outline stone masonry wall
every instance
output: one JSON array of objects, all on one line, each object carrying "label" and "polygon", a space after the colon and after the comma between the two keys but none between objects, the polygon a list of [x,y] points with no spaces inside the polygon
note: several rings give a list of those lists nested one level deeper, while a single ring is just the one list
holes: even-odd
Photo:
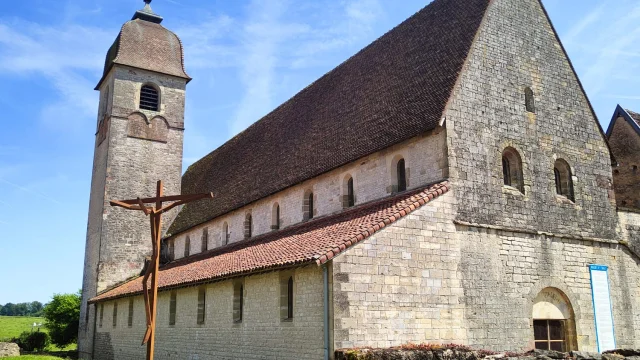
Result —
[{"label": "stone masonry wall", "polygon": [[432,201],[421,208],[350,249],[333,260],[334,344],[336,349],[368,346],[377,347],[386,347],[412,343],[434,342],[467,343],[465,326],[462,276],[459,267],[461,260],[461,244],[456,236],[453,221],[454,195],[450,192]]},{"label": "stone masonry wall", "polygon": [[[144,264],[145,257],[150,256],[151,248],[148,218],[140,212],[134,212],[109,206],[109,200],[154,196],[156,189],[156,180],[163,180],[165,194],[179,194],[181,180],[185,80],[141,70],[115,66],[102,85],[91,193],[85,257],[79,340],[80,357],[87,358],[91,352],[95,314],[91,308],[86,306],[86,301],[108,287],[139,274]],[[141,85],[152,82],[159,87],[162,105],[158,112],[143,111],[149,119],[160,115],[168,125],[166,142],[155,141],[127,136],[129,125],[128,115],[139,112],[138,99]],[[164,219],[173,217],[170,212]]]},{"label": "stone masonry wall", "polygon": [[616,339],[618,347],[640,347],[640,292],[639,259],[624,245],[615,240],[585,240],[504,229],[455,224],[458,193],[455,189],[431,202],[337,257],[333,261],[334,336],[336,349],[359,347],[387,347],[413,343],[454,343],[498,351],[523,351],[533,347],[532,309],[535,297],[545,288],[552,287],[566,295],[575,314],[577,346],[579,351],[596,351],[594,321],[588,264],[608,265]]},{"label": "stone masonry wall", "polygon": [[[611,187],[611,165],[609,151],[585,96],[557,40],[538,0],[495,0],[490,6],[472,48],[445,115],[446,121],[451,181],[462,205],[458,211],[458,219],[476,223],[502,225],[528,229],[615,239],[616,218]],[[503,185],[501,155],[506,146],[514,147],[522,158],[525,194]],[[572,168],[575,203],[556,197],[553,164],[557,158],[565,159]],[[535,95],[535,113],[526,112],[524,99],[525,87],[531,87]]]},{"label": "stone masonry wall", "polygon": [[[314,265],[294,270],[294,321],[282,321],[280,317],[280,273],[274,272],[251,276],[244,278],[245,293],[243,319],[241,323],[233,323],[233,279],[206,285],[206,315],[204,324],[198,325],[196,321],[198,292],[199,287],[177,289],[176,306],[176,325],[169,326],[169,291],[160,292],[159,297],[155,359],[283,359],[322,359],[324,351],[322,284],[322,269]],[[146,347],[140,345],[145,329],[145,319],[142,296],[135,296],[134,301],[133,326],[127,327],[129,298],[118,299],[118,314],[116,328],[112,326],[113,301],[104,303],[103,327],[97,327],[95,360],[138,360],[144,357]]]},{"label": "stone masonry wall", "polygon": [[548,287],[556,288],[565,294],[574,310],[578,351],[597,351],[589,268],[589,264],[600,264],[609,266],[609,278],[616,339],[619,348],[640,347],[640,317],[638,313],[640,306],[639,259],[625,246],[615,241],[593,241],[572,239],[553,236],[471,226],[457,225],[457,235],[463,249],[459,266],[464,290],[465,318],[468,344],[495,350],[525,350],[533,347],[532,309],[533,301],[540,291]]},{"label": "stone masonry wall", "polygon": [[614,170],[613,175],[617,206],[625,208],[631,208],[640,210],[640,136],[624,118],[620,117],[615,120],[613,129],[609,138],[611,149],[619,165]]},{"label": "stone masonry wall", "polygon": [[244,240],[244,226],[245,214],[250,210],[253,220],[253,236],[271,231],[272,219],[272,210],[275,203],[280,204],[280,223],[283,228],[303,221],[303,204],[305,191],[310,190],[314,191],[315,217],[327,215],[343,210],[342,198],[346,190],[346,179],[351,175],[354,181],[355,205],[388,196],[391,183],[391,171],[396,172],[392,161],[400,155],[404,157],[407,170],[408,188],[415,188],[447,178],[446,143],[446,135],[442,128],[419,137],[415,138],[364,158],[360,160],[304,182],[189,230],[174,237],[176,259],[184,256],[186,236],[190,238],[190,255],[200,253],[203,229],[208,228],[208,250],[224,245],[223,224],[228,223],[230,242]]}]

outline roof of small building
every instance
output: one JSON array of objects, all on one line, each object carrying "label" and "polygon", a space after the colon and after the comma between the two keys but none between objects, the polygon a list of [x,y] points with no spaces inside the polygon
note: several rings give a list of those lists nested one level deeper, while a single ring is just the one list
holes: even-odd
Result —
[{"label": "roof of small building", "polygon": [[316,81],[247,129],[189,167],[182,179],[182,194],[214,192],[216,201],[196,202],[185,205],[167,232],[174,235],[219,216],[348,163],[434,129],[442,117],[449,98],[489,4],[489,0],[436,0]]},{"label": "roof of small building", "polygon": [[135,18],[123,25],[119,34],[107,54],[104,67],[103,76],[96,87],[98,89],[114,64],[124,65],[170,75],[187,79],[191,79],[186,72],[184,66],[183,46],[177,35],[156,22],[149,21],[139,18]]},{"label": "roof of small building", "polygon": [[607,137],[610,141],[613,131],[614,125],[618,118],[622,118],[629,123],[634,130],[640,135],[640,113],[637,113],[628,109],[624,109],[619,105],[617,105],[610,122],[606,134]]},{"label": "roof of small building", "polygon": [[[308,264],[323,264],[348,248],[369,237],[380,230],[404,217],[450,189],[449,181],[444,181],[369,203],[332,215],[313,220],[208,251],[172,262],[160,269],[159,276],[159,289],[164,289],[219,280],[252,273]],[[142,277],[139,277],[102,293],[89,301],[96,302],[142,293]]]}]

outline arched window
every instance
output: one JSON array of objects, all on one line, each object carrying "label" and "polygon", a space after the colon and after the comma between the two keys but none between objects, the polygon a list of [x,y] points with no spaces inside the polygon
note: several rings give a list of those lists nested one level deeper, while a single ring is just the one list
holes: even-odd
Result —
[{"label": "arched window", "polygon": [[252,234],[252,217],[251,213],[247,213],[245,216],[244,229],[244,238],[247,239],[251,238]]},{"label": "arched window", "polygon": [[204,252],[208,250],[208,228],[204,228],[202,233],[201,244],[201,252]]},{"label": "arched window", "polygon": [[568,352],[577,349],[574,311],[568,298],[558,289],[549,287],[544,289],[538,294],[534,300],[532,317],[535,348],[545,350],[554,350],[564,352]]},{"label": "arched window", "polygon": [[561,159],[556,159],[554,166],[554,173],[556,192],[557,195],[563,196],[572,201],[574,201],[574,193],[573,186],[571,169],[569,165],[565,160]]},{"label": "arched window", "polygon": [[312,191],[307,191],[304,196],[303,207],[303,219],[306,220],[312,219],[314,216],[314,195]]},{"label": "arched window", "polygon": [[191,256],[190,255],[190,238],[191,237],[187,236],[185,241],[184,256],[185,257]]},{"label": "arched window", "polygon": [[354,182],[353,177],[352,177],[348,175],[345,179],[343,187],[343,198],[342,202],[343,204],[343,208],[346,208],[351,207],[355,205],[355,201]]},{"label": "arched window", "polygon": [[271,228],[272,230],[276,230],[280,229],[280,208],[278,203],[273,204],[272,213],[272,223]]},{"label": "arched window", "polygon": [[407,190],[406,175],[405,161],[402,157],[402,159],[398,160],[396,167],[397,179],[397,191],[400,192]]},{"label": "arched window", "polygon": [[535,101],[534,94],[531,88],[530,87],[526,87],[524,93],[525,91],[525,103],[526,111],[528,112],[535,113]]},{"label": "arched window", "polygon": [[228,226],[227,222],[224,222],[222,228],[222,235],[221,233],[222,239],[222,243],[223,245],[227,245],[229,242],[229,233]]},{"label": "arched window", "polygon": [[150,85],[143,85],[140,92],[140,99],[139,108],[152,111],[158,111],[159,107],[159,95],[158,90],[154,87]]},{"label": "arched window", "polygon": [[524,193],[523,175],[522,168],[522,162],[520,156],[516,150],[510,147],[504,150],[502,156],[502,163],[503,179],[504,185],[512,187],[517,189],[522,193]]}]

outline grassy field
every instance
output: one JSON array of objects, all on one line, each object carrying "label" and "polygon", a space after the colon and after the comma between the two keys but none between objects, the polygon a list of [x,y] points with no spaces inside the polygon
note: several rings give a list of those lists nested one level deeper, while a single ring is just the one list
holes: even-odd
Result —
[{"label": "grassy field", "polygon": [[[32,331],[32,327],[33,323],[38,323],[36,324],[44,323],[44,318],[38,317],[14,317],[0,316],[0,340],[7,340],[18,336],[25,331]],[[77,345],[73,344],[63,349],[59,349],[54,345],[50,345],[47,350],[54,351],[65,350],[63,351],[76,350]],[[38,356],[33,359],[43,360],[58,359],[54,357]],[[47,332],[46,327],[40,327],[40,331]],[[30,359],[30,357],[24,356],[19,359]],[[12,359],[10,358],[3,358],[3,360],[8,359]]]},{"label": "grassy field", "polygon": [[[18,337],[22,332],[27,331],[31,331],[33,323],[44,323],[44,318],[36,317],[13,317],[0,316],[0,339],[9,339],[14,337]],[[43,326],[40,331],[46,331]]]}]

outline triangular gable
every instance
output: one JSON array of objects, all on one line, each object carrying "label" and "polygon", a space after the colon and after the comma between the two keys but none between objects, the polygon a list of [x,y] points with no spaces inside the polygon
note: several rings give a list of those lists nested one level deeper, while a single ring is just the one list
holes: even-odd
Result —
[{"label": "triangular gable", "polygon": [[631,126],[635,130],[638,135],[640,135],[640,126],[639,124],[640,120],[640,115],[637,121],[634,117],[633,118],[628,111],[623,108],[618,104],[614,112],[612,117],[608,128],[606,134],[609,139],[612,134],[615,123],[617,119],[621,117],[625,119]]}]

